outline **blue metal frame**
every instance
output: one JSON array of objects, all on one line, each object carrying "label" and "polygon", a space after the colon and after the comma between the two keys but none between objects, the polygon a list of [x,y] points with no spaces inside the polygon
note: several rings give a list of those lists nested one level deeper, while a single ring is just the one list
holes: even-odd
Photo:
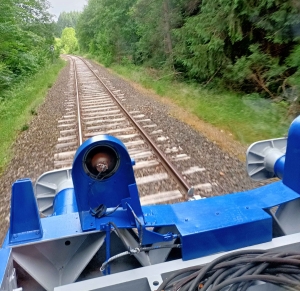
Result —
[{"label": "blue metal frame", "polygon": [[300,198],[299,194],[287,187],[281,181],[254,190],[210,198],[201,200],[186,202],[170,205],[144,206],[143,209],[146,225],[154,227],[173,224],[175,225],[180,235],[182,246],[182,258],[186,260],[204,256],[222,251],[226,251],[248,246],[269,241],[272,239],[272,217],[263,210]]},{"label": "blue metal frame", "polygon": [[11,254],[11,249],[1,249],[0,247],[0,290],[4,283],[4,280],[5,274],[7,270]]},{"label": "blue metal frame", "polygon": [[[40,219],[30,179],[19,180],[12,186],[11,217],[10,228],[0,252],[0,279],[3,278],[11,247],[65,238],[100,231],[110,232],[109,222],[115,223],[117,227],[126,229],[137,228],[142,237],[141,245],[173,240],[178,235],[170,233],[160,234],[146,229],[150,227],[158,228],[168,226],[175,226],[178,231],[182,246],[182,258],[186,260],[208,255],[222,251],[226,251],[270,241],[272,237],[272,218],[265,210],[299,198],[300,188],[300,116],[292,124],[289,132],[286,155],[279,158],[274,165],[274,170],[278,177],[283,177],[283,181],[278,182],[250,191],[170,205],[141,206],[132,167],[133,163],[123,143],[114,137],[108,136],[100,136],[94,137],[82,144],[75,155],[72,172],[74,188],[64,189],[57,194],[54,203],[54,212],[52,216]],[[85,153],[92,148],[101,145],[106,145],[112,148],[118,153],[120,160],[119,168],[114,175],[102,181],[98,181],[89,176],[83,167]],[[100,204],[104,204],[108,207],[120,206],[111,216],[96,218],[91,215],[90,209]],[[107,257],[111,256],[107,249]],[[109,235],[106,242],[109,244]]]},{"label": "blue metal frame", "polygon": [[68,188],[59,192],[56,196],[54,200],[53,207],[54,210],[52,215],[62,215],[70,213],[78,212],[78,210],[74,189],[72,188]]},{"label": "blue metal frame", "polygon": [[298,193],[300,193],[300,115],[292,123],[289,130],[288,135],[287,147],[286,151],[285,160],[283,180],[283,183]]},{"label": "blue metal frame", "polygon": [[22,179],[24,180],[19,180],[14,183],[12,189],[10,216],[9,241],[12,243],[28,241],[34,240],[42,238],[43,234],[39,213],[35,197],[34,195],[32,183],[30,179]]}]

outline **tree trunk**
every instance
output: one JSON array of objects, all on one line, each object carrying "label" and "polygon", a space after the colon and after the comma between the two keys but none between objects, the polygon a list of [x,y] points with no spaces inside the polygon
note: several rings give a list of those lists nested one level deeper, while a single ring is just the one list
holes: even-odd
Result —
[{"label": "tree trunk", "polygon": [[259,86],[268,93],[271,98],[271,99],[275,99],[275,97],[273,93],[269,90],[265,83],[265,82],[262,77],[258,72],[251,74],[251,78],[255,81],[256,81]]}]

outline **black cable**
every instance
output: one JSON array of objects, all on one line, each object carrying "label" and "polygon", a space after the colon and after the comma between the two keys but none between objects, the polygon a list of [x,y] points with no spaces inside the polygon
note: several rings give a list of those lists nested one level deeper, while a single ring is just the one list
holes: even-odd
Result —
[{"label": "black cable", "polygon": [[100,218],[104,216],[106,212],[107,209],[106,205],[102,204],[101,204],[95,208],[92,209],[91,207],[90,210],[91,215],[97,218]]},{"label": "black cable", "polygon": [[[178,291],[193,291],[197,290],[206,291],[218,291],[225,287],[235,291],[244,291],[250,287],[255,281],[260,281],[274,283],[292,287],[295,290],[300,290],[300,252],[268,252],[264,250],[251,250],[249,251],[239,251],[230,253],[220,257],[205,266],[196,266],[177,271],[164,280],[162,284],[158,287],[157,291],[167,290]],[[181,278],[174,281],[179,275]],[[194,270],[194,273],[189,273]]]},{"label": "black cable", "polygon": [[192,271],[198,271],[203,267],[199,266],[194,266],[186,268],[179,270],[170,275],[168,278],[166,278],[158,288],[156,291],[163,291],[166,286],[174,279],[179,276],[189,272]]},{"label": "black cable", "polygon": [[[157,291],[161,291],[175,278],[191,270],[198,270],[198,275],[199,273],[203,267],[204,266],[193,266],[195,267],[191,267],[180,270],[174,273],[169,277],[158,287]],[[256,250],[252,252],[254,253],[249,253],[249,251],[244,251],[245,254],[249,256],[251,256],[256,253],[263,253],[266,251],[258,251]],[[225,256],[229,258],[227,259],[233,259],[238,255],[235,255],[235,253],[231,253]],[[216,268],[219,267],[224,267],[220,265],[217,265]],[[241,251],[236,253],[242,254]],[[223,264],[226,268],[227,266],[223,263]],[[215,263],[218,264],[218,262]],[[210,271],[206,272],[209,273],[209,272]],[[223,258],[225,257],[224,255]],[[220,261],[222,260],[221,258]],[[226,263],[228,263],[227,261]]]},{"label": "black cable", "polygon": [[295,274],[290,274],[294,279],[300,282],[300,276]]},{"label": "black cable", "polygon": [[203,268],[201,270],[191,286],[190,287],[188,291],[192,291],[196,289],[196,288],[203,278],[207,272],[211,270],[214,266],[223,261],[228,259],[233,258],[240,255],[247,254],[259,254],[264,253],[267,251],[259,250],[253,250],[245,251],[247,250],[243,251],[239,251],[230,253],[226,255],[220,257],[214,260]]},{"label": "black cable", "polygon": [[89,186],[87,195],[88,199],[88,203],[90,207],[90,211],[91,215],[97,217],[95,218],[100,218],[103,216],[104,216],[106,209],[106,205],[102,204],[100,204],[96,207],[95,208],[91,208],[90,204],[90,194],[91,192],[93,196],[94,195],[93,191],[93,187],[95,183],[103,180],[108,174],[107,174],[103,176],[99,179],[99,177],[104,173],[100,172],[99,172],[92,183]]},{"label": "black cable", "polygon": [[[256,267],[249,269],[246,273],[245,271],[244,275],[254,275],[262,273],[270,264],[271,263],[264,263]],[[238,283],[234,286],[237,286],[237,289],[240,288],[240,291],[245,291],[254,283],[251,281],[248,282]],[[274,258],[279,257],[283,257],[287,254],[283,253],[278,253],[271,256]],[[298,257],[292,254],[291,256],[287,256],[285,257],[290,259],[293,258],[298,258]],[[267,254],[262,254],[261,257],[265,256]]]},{"label": "black cable", "polygon": [[116,206],[112,211],[108,212],[107,211],[104,215],[104,217],[108,216],[112,214],[119,208],[121,204],[120,204]]},{"label": "black cable", "polygon": [[[246,272],[244,275],[248,275],[248,274],[250,275],[252,273],[252,275],[254,275],[262,273],[270,264],[268,263],[264,263],[259,266],[248,270],[252,272]],[[252,282],[248,282],[244,284],[242,284],[244,285],[240,287],[242,287],[240,291],[246,291],[250,286],[251,284],[252,286]],[[253,273],[252,271],[253,270]]]},{"label": "black cable", "polygon": [[[244,266],[231,275],[230,278],[233,278],[241,275],[242,274],[252,274],[252,269],[257,269],[257,264],[254,263],[250,264],[248,262],[248,264]],[[240,284],[238,283],[233,285],[232,285],[229,290],[230,291],[235,291],[239,288]],[[219,279],[215,281],[214,286],[218,284],[224,278],[217,278]],[[260,255],[258,256],[264,256],[267,254],[265,253]]]},{"label": "black cable", "polygon": [[[249,262],[254,261],[262,262],[262,264],[265,260],[266,262],[278,264],[279,263],[286,263],[288,262],[293,265],[300,265],[300,261],[297,261],[293,259],[283,259],[271,257],[272,258],[264,257],[260,257],[260,258],[253,259],[255,258],[249,259]],[[238,287],[238,288],[243,287],[242,289],[246,290],[252,283],[253,282],[243,282],[240,284],[239,282]],[[248,271],[244,274],[242,275],[246,276],[249,275]],[[265,267],[264,265],[262,269],[264,269],[266,268],[266,264]],[[234,291],[236,288],[237,287],[233,287]],[[245,261],[245,259],[242,260]],[[257,274],[252,274],[255,275]]]},{"label": "black cable", "polygon": [[[254,264],[250,264],[248,265],[252,267],[250,268],[248,268],[248,270],[235,275],[231,276],[233,278],[238,276],[241,274],[246,275],[250,275],[259,274],[269,266],[269,264],[268,263],[264,263],[260,265]],[[239,291],[244,291],[249,288],[252,284],[254,282],[241,282],[243,283],[238,283],[234,284],[230,287],[229,291],[235,291],[239,289],[241,290]],[[271,254],[263,254],[258,257],[262,257]],[[274,257],[279,256],[279,254],[275,254]]]},{"label": "black cable", "polygon": [[280,273],[281,274],[277,274],[277,276],[289,279],[290,280],[294,281],[296,279],[294,277],[288,274]]},{"label": "black cable", "polygon": [[[245,272],[254,266],[256,265],[254,264],[249,264],[245,266],[237,266],[235,271],[230,274],[229,273],[229,277],[236,277]],[[218,285],[220,281],[223,281],[226,277],[227,273],[224,272],[224,273],[215,280],[213,286]],[[232,268],[231,267],[228,271],[228,272],[232,270]]]},{"label": "black cable", "polygon": [[[260,274],[269,264],[266,263],[264,264],[253,267],[243,274],[244,276],[249,275],[253,275]],[[240,291],[244,291],[248,289],[253,283],[253,281],[249,281],[247,282],[237,283],[235,284]]]},{"label": "black cable", "polygon": [[[224,278],[228,278],[227,277],[232,275],[233,276],[238,276],[238,272],[244,270],[246,266],[242,268],[240,266],[236,266],[236,267],[231,268],[226,271],[224,271],[215,281],[214,279],[213,286],[214,286],[218,284],[219,284],[219,282],[224,280]],[[251,266],[250,264],[248,268],[251,268]]]},{"label": "black cable", "polygon": [[165,248],[181,248],[181,244],[175,244],[171,245],[159,245],[148,247],[140,247],[139,250],[145,252],[143,251],[148,251],[153,250]]},{"label": "black cable", "polygon": [[295,266],[300,266],[300,260],[292,259],[281,258],[267,257],[257,257],[259,258],[244,259],[234,260],[236,261],[225,262],[221,264],[220,263],[220,267],[228,267],[233,266],[237,264],[248,263],[260,263],[267,262],[275,264],[289,264]]},{"label": "black cable", "polygon": [[181,291],[188,291],[188,290],[193,282],[194,281],[192,281],[188,282],[185,286],[182,286],[184,287],[179,290]]},{"label": "black cable", "polygon": [[267,275],[245,275],[247,276],[243,276],[226,280],[220,284],[210,289],[210,291],[217,291],[225,287],[234,283],[252,280],[259,281],[261,281],[273,283],[277,283],[287,285],[292,287],[296,287],[298,286],[299,287],[294,289],[299,290],[300,290],[299,286],[299,282],[290,280],[285,278],[280,278],[275,276]]},{"label": "black cable", "polygon": [[[175,280],[174,280],[167,285],[164,290],[174,290],[172,289],[176,290],[175,289],[176,284],[181,283],[183,278],[187,278],[191,276],[191,275],[195,273],[196,272],[191,271],[187,273],[189,273],[189,276],[188,274],[184,277],[179,278]],[[190,280],[192,280],[195,276],[196,275],[192,276]]]},{"label": "black cable", "polygon": [[101,173],[99,173],[96,177],[96,178],[89,186],[87,195],[88,199],[88,203],[90,207],[90,211],[92,209],[90,205],[90,193],[92,193],[94,195],[92,188],[95,183],[97,182],[99,177]]},{"label": "black cable", "polygon": [[120,232],[119,228],[116,226],[114,222],[108,222],[109,225],[113,226],[113,227],[117,234],[120,239],[125,247],[126,247],[127,251],[131,250],[130,249],[130,246],[128,246],[121,233]]},{"label": "black cable", "polygon": [[[213,275],[209,277],[207,281],[206,280],[202,288],[201,289],[202,291],[206,291],[209,287],[215,280],[218,277],[223,273],[225,273],[223,272],[227,270],[224,268],[220,269],[218,269]],[[199,290],[199,287],[198,288]]]},{"label": "black cable", "polygon": [[[236,283],[231,286],[229,291],[234,291],[238,290],[241,291],[247,289],[251,285],[254,283],[251,281],[247,281],[249,282],[244,282]],[[250,268],[249,270],[244,273],[243,272],[243,276],[250,275],[254,275],[256,270],[262,266],[256,264],[255,266]],[[265,269],[268,265],[269,264],[263,264],[263,268],[261,269]],[[257,272],[258,274],[261,272]],[[236,277],[231,277],[234,278]]]},{"label": "black cable", "polygon": [[179,290],[179,289],[182,290],[184,289],[182,287],[187,284],[198,275],[198,271],[196,272],[194,272],[188,276],[187,276],[180,280],[177,280],[175,285],[174,283],[176,282],[173,283],[174,285],[172,291]]},{"label": "black cable", "polygon": [[271,269],[267,268],[265,271],[265,273],[272,274],[280,273],[295,274],[300,274],[300,269],[289,267],[291,268],[285,267],[281,267],[277,268],[273,268]]},{"label": "black cable", "polygon": [[126,204],[132,213],[132,214],[137,222],[138,222],[140,229],[139,237],[140,245],[142,244],[143,236],[143,227],[141,222],[130,205],[130,204],[126,202]]},{"label": "black cable", "polygon": [[99,206],[93,209],[90,209],[90,211],[91,215],[97,218],[100,218],[108,216],[112,214],[119,208],[121,204],[120,204],[113,209],[113,210],[109,212],[105,212],[107,211],[107,209],[106,205],[102,204],[99,205]]}]

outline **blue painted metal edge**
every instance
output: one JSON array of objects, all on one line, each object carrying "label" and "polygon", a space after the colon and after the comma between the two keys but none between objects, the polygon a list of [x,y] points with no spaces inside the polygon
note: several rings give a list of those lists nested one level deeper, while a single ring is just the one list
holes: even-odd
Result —
[{"label": "blue painted metal edge", "polygon": [[11,205],[10,214],[10,220],[9,237],[10,243],[27,241],[40,239],[43,235],[43,230],[41,224],[37,203],[34,195],[32,183],[30,179],[22,179],[17,181],[13,184],[12,189]]},{"label": "blue painted metal edge", "polygon": [[11,253],[11,248],[5,249],[0,248],[0,288],[1,288],[3,284],[6,271],[9,266],[9,261]]}]

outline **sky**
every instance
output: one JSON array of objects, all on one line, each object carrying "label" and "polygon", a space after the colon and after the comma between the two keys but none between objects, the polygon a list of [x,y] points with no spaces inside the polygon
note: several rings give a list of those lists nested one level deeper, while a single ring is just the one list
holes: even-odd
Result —
[{"label": "sky", "polygon": [[84,6],[87,2],[87,0],[47,0],[49,1],[51,6],[52,6],[49,10],[50,13],[55,15],[56,18],[58,18],[59,14],[64,11],[66,12],[75,11],[82,11]]}]

